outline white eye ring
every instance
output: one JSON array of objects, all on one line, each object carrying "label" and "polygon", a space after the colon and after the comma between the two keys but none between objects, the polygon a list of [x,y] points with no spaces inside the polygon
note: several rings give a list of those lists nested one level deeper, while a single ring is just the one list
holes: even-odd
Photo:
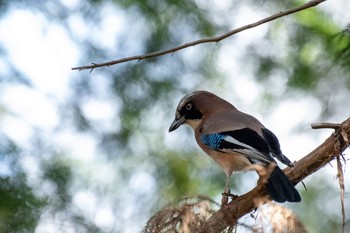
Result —
[{"label": "white eye ring", "polygon": [[185,107],[186,109],[187,110],[191,110],[192,109],[192,105],[193,104],[189,103],[188,104],[187,103]]}]

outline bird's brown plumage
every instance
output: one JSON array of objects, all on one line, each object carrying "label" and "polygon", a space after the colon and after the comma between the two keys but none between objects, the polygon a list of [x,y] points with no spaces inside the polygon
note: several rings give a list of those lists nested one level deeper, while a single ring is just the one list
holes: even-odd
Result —
[{"label": "bird's brown plumage", "polygon": [[[227,175],[225,190],[227,190],[231,174],[236,171],[251,169],[253,164],[259,163],[263,166],[268,166],[271,162],[275,162],[273,156],[290,166],[290,161],[282,153],[279,147],[278,139],[272,132],[267,129],[254,117],[240,111],[227,101],[207,91],[197,91],[182,98],[178,105],[174,122],[171,125],[169,131],[173,131],[184,123],[192,127],[194,131],[196,140],[201,149],[211,157],[214,161],[220,165]],[[286,201],[300,201],[300,197],[294,186],[277,166],[271,176],[267,186],[270,191],[270,195],[277,201],[281,202]],[[203,137],[208,135],[215,135],[212,137],[225,137],[225,140],[219,141],[227,144],[229,148],[220,147],[220,149],[214,147],[211,141],[203,141]]]}]

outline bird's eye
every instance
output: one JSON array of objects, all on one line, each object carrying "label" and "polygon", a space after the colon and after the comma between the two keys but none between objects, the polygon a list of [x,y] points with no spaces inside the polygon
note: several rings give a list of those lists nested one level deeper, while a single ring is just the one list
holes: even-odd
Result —
[{"label": "bird's eye", "polygon": [[189,110],[188,111],[192,109],[192,105],[193,104],[190,103],[186,104],[185,108],[187,109],[185,110]]}]

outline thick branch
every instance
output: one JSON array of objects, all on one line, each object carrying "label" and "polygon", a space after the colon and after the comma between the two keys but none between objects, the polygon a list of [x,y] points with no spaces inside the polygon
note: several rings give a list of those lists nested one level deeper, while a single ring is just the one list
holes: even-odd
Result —
[{"label": "thick branch", "polygon": [[[294,163],[294,168],[287,168],[283,170],[294,183],[298,183],[313,173],[317,171],[334,159],[338,157],[343,151],[349,147],[350,129],[350,118],[340,124],[338,129],[322,144],[302,159]],[[201,232],[220,232],[229,226],[235,224],[239,218],[252,211],[257,207],[257,200],[266,200],[267,192],[264,185],[259,185],[249,192],[239,197],[213,214],[201,227]]]},{"label": "thick branch", "polygon": [[277,13],[273,15],[258,21],[238,28],[230,31],[222,35],[213,38],[201,39],[194,41],[172,48],[160,51],[150,53],[143,55],[133,56],[111,61],[102,63],[93,63],[90,65],[75,67],[72,68],[72,70],[79,70],[79,71],[83,70],[88,69],[92,70],[99,67],[110,66],[117,64],[135,60],[141,61],[142,60],[155,57],[160,56],[167,54],[171,54],[175,52],[195,45],[207,43],[217,43],[233,35],[245,30],[256,27],[262,24],[269,22],[287,15],[295,13],[318,5],[327,0],[311,0],[305,4],[282,12]]}]

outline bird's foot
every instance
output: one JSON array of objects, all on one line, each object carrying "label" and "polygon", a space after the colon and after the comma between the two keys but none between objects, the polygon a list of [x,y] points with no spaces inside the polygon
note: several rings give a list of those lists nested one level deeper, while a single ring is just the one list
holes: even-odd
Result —
[{"label": "bird's foot", "polygon": [[226,190],[222,193],[221,206],[221,207],[226,206],[229,202],[229,197],[231,197],[231,201],[235,198],[239,196],[236,195],[231,193],[230,190],[231,189],[224,189]]}]

